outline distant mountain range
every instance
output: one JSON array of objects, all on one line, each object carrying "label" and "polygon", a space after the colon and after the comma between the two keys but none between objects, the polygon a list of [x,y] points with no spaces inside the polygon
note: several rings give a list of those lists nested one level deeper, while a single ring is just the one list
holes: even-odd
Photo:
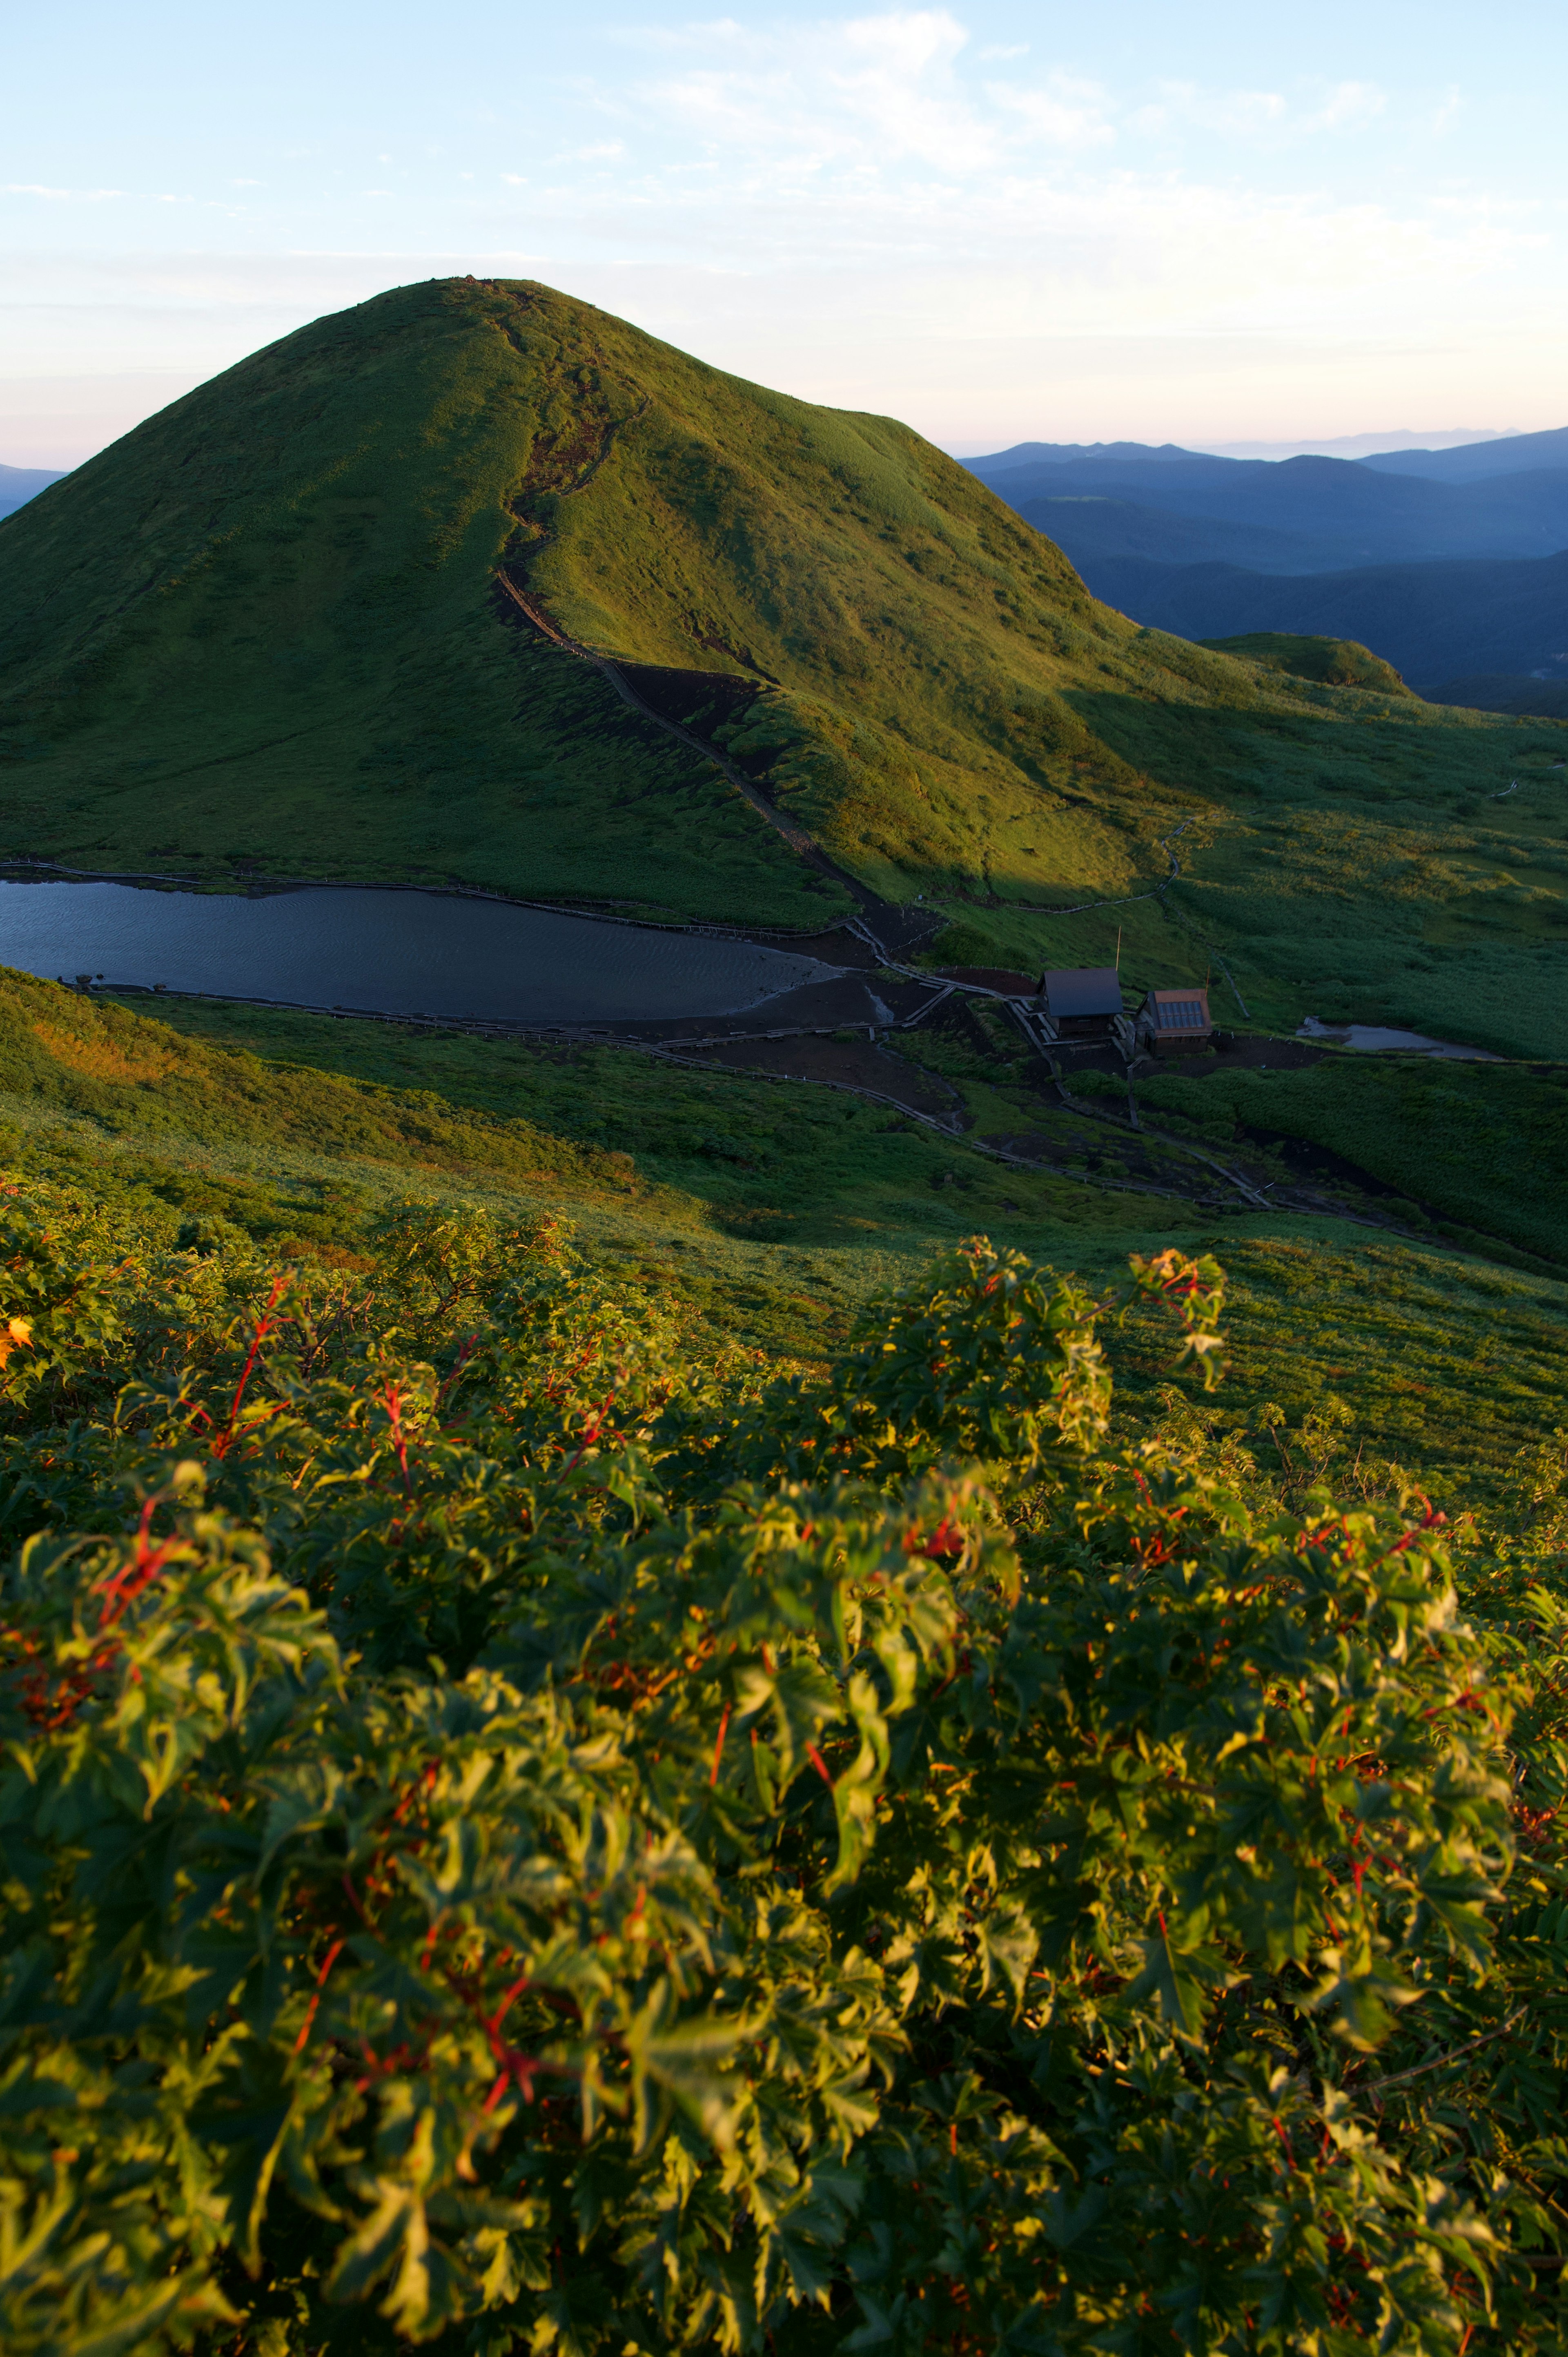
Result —
[{"label": "distant mountain range", "polygon": [[15,511],[52,482],[60,479],[59,470],[30,469],[0,465],[0,518]]},{"label": "distant mountain range", "polygon": [[[1306,456],[1283,461],[1240,460],[1178,451],[1169,446],[1131,456],[1135,446],[1112,446],[1098,454],[1026,455],[1031,447],[966,463],[1007,503],[1058,539],[1059,526],[1072,536],[1059,543],[1074,561],[1102,553],[1098,518],[1069,515],[1065,507],[1109,500],[1187,520],[1185,561],[1235,561],[1235,528],[1269,534],[1268,552],[1249,559],[1260,570],[1307,573],[1440,557],[1518,557],[1547,554],[1568,545],[1568,439],[1566,435],[1551,458],[1505,474],[1452,482],[1393,466]],[[1466,449],[1432,455],[1430,463],[1470,457]],[[1516,452],[1523,437],[1501,446]]]},{"label": "distant mountain range", "polygon": [[1479,673],[1526,678],[1542,673],[1568,683],[1568,550],[1547,557],[1519,561],[1447,561],[1374,566],[1313,576],[1269,575],[1220,564],[1164,565],[1132,556],[1104,559],[1087,569],[1095,594],[1139,621],[1190,638],[1205,639],[1262,631],[1318,635],[1359,641],[1391,663],[1418,689]]},{"label": "distant mountain range", "polygon": [[1449,684],[1482,689],[1494,707],[1542,710],[1542,690],[1568,680],[1568,427],[1439,449],[1391,451],[1352,460],[1307,456],[1281,461],[1235,459],[1187,451],[1176,446],[1026,444],[965,463],[993,490],[1064,550],[1094,594],[1141,622],[1194,640],[1270,630],[1357,640],[1396,666],[1413,685],[1446,694]]},{"label": "distant mountain range", "polygon": [[[1510,434],[1436,447],[1399,447],[1329,461],[1379,471],[1409,473],[1445,481],[1476,480],[1487,476],[1568,468],[1568,427],[1528,434]],[[1290,464],[1292,460],[1268,460],[1257,456],[1195,451],[1173,443],[1154,446],[1127,441],[1085,445],[1036,442],[1016,444],[1003,451],[961,461],[989,482],[993,474],[1036,464],[1066,464],[1087,460],[1112,464],[1210,460],[1225,466]]]},{"label": "distant mountain range", "polygon": [[1553,470],[1568,467],[1568,431],[1567,427],[1524,435],[1516,435],[1442,449],[1397,450],[1369,457],[1359,463],[1380,471],[1417,474],[1445,482],[1475,481],[1486,477],[1540,469]]}]

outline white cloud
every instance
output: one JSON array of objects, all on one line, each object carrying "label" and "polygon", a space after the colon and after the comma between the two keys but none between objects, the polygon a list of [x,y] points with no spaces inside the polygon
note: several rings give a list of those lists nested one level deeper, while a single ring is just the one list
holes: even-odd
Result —
[{"label": "white cloud", "polygon": [[911,158],[948,170],[981,169],[996,162],[1005,143],[953,79],[952,69],[968,38],[964,29],[947,10],[918,10],[795,27],[786,32],[744,31],[731,22],[693,29],[682,42],[666,36],[664,48],[684,47],[703,61],[645,87],[639,96],[699,139],[773,155],[789,153],[797,169],[816,172],[831,165],[897,163]]},{"label": "white cloud", "polygon": [[[1011,168],[1033,148],[1072,150],[1108,144],[1115,135],[1106,93],[1097,85],[1057,73],[975,83],[962,73],[969,36],[947,9],[918,9],[794,26],[786,32],[739,27],[733,20],[640,37],[636,45],[692,61],[632,91],[631,106],[716,152],[773,157],[790,177],[855,173],[879,179],[919,166],[937,172],[949,183]],[[991,45],[974,52],[976,62],[1024,57],[1031,45]]]},{"label": "white cloud", "polygon": [[122,198],[125,192],[114,188],[78,189],[58,188],[38,184],[22,184],[11,183],[5,186],[4,193],[17,196],[30,196],[54,201],[96,202]]},{"label": "white cloud", "polygon": [[1287,113],[1287,102],[1280,92],[1259,91],[1226,91],[1204,88],[1195,83],[1167,81],[1159,85],[1155,98],[1138,108],[1132,117],[1133,127],[1143,133],[1158,133],[1173,126],[1189,127],[1234,138],[1251,139],[1264,133],[1274,134]]},{"label": "white cloud", "polygon": [[[246,204],[243,255],[125,250],[152,216],[38,214],[37,283],[16,253],[0,258],[0,305],[11,347],[53,353],[61,373],[117,364],[106,336],[142,367],[187,364],[194,380],[320,312],[447,271],[539,276],[627,316],[718,364],[811,397],[906,415],[937,437],[974,448],[1047,432],[1055,438],[1172,434],[1176,439],[1354,430],[1370,415],[1493,414],[1497,354],[1564,347],[1565,362],[1529,361],[1544,387],[1568,369],[1559,218],[1544,199],[1514,202],[1468,158],[1466,180],[1371,169],[1385,143],[1353,139],[1357,127],[1390,118],[1409,139],[1429,139],[1440,88],[1391,98],[1370,81],[1284,79],[1258,88],[1208,85],[1195,78],[1110,85],[1067,74],[1040,40],[982,46],[943,5],[871,7],[865,14],[784,23],[755,14],[617,35],[557,85],[546,119],[560,149],[535,153],[535,177],[489,167],[459,179],[449,156],[513,141],[492,132],[424,146],[422,125],[400,135],[398,198],[389,188],[359,192],[380,206],[372,237],[362,207],[333,196],[301,211],[274,169],[266,197]],[[88,222],[106,248],[124,223],[117,257],[58,251]],[[82,201],[124,192],[24,190]],[[314,186],[326,152],[300,150]]]},{"label": "white cloud", "polygon": [[1031,135],[1055,149],[1072,150],[1110,144],[1117,135],[1109,116],[1106,96],[1097,86],[1058,76],[1045,86],[1028,91],[996,83],[986,84],[986,95],[1000,110],[1023,124]]},{"label": "white cloud", "polygon": [[1306,118],[1305,127],[1312,131],[1363,128],[1384,112],[1387,102],[1384,93],[1373,85],[1358,81],[1345,81],[1337,86],[1323,107]]}]

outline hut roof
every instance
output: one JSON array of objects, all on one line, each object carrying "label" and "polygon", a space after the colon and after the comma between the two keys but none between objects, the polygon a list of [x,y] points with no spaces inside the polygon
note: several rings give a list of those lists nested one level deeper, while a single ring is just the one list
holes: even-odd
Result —
[{"label": "hut roof", "polygon": [[1211,1028],[1207,990],[1190,986],[1178,988],[1149,991],[1147,1002],[1156,1033],[1174,1034],[1206,1031]]},{"label": "hut roof", "polygon": [[1041,977],[1041,995],[1052,1017],[1060,1018],[1118,1015],[1123,1010],[1118,974],[1114,968],[1048,970]]}]

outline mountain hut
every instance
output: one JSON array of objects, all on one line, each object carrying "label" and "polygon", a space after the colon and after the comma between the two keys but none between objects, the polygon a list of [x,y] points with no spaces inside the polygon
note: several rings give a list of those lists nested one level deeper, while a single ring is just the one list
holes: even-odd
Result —
[{"label": "mountain hut", "polygon": [[1042,974],[1039,986],[1040,1006],[1058,1038],[1064,1040],[1111,1040],[1114,1020],[1122,1015],[1122,1000],[1117,971],[1113,968],[1049,970]]},{"label": "mountain hut", "polygon": [[1209,1046],[1212,1031],[1207,987],[1187,986],[1150,990],[1139,1013],[1137,1029],[1140,1043],[1157,1052],[1176,1053],[1198,1051]]}]

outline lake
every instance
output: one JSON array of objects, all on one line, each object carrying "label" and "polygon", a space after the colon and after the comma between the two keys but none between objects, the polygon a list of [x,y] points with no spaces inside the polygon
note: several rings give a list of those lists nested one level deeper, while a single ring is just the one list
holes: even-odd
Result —
[{"label": "lake", "polygon": [[82,974],[113,984],[381,1014],[576,1024],[742,1013],[782,993],[834,977],[841,970],[798,952],[436,893],[323,886],[248,896],[188,892],[109,882],[0,881],[0,963],[68,984]]}]

